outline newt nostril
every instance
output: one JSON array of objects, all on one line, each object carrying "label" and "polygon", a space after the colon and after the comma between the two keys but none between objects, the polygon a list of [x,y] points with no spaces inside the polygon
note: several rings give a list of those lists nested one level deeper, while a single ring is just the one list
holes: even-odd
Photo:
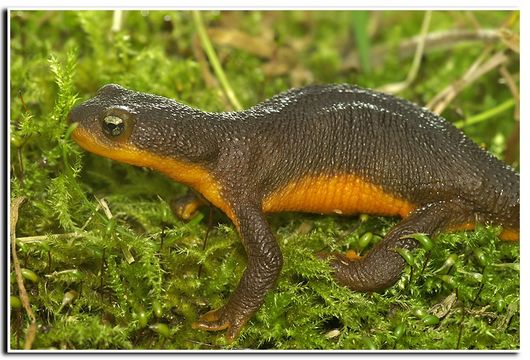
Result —
[{"label": "newt nostril", "polygon": [[72,124],[70,123],[76,122],[73,119],[72,112],[71,110],[67,116],[67,123]]},{"label": "newt nostril", "polygon": [[67,116],[67,120],[68,124],[71,124],[79,121],[79,115],[78,117],[79,107],[77,106],[70,110],[70,111]]}]

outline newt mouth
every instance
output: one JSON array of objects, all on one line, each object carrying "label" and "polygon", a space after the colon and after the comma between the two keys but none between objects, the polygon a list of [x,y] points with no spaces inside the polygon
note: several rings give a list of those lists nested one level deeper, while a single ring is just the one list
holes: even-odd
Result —
[{"label": "newt mouth", "polygon": [[221,190],[220,186],[207,170],[195,164],[189,163],[168,157],[160,156],[152,152],[139,149],[129,144],[121,144],[117,146],[108,146],[102,142],[93,134],[82,127],[78,126],[72,133],[72,137],[76,143],[86,150],[95,154],[121,162],[133,165],[145,167],[159,171],[174,180],[192,187],[198,190],[210,202],[224,211],[238,227],[238,222],[230,206],[221,195]]},{"label": "newt mouth", "polygon": [[79,126],[72,132],[72,137],[74,141],[78,144],[84,149],[86,150],[102,156],[108,157],[108,149],[103,146],[98,144],[98,142],[95,137],[88,132],[84,130]]}]

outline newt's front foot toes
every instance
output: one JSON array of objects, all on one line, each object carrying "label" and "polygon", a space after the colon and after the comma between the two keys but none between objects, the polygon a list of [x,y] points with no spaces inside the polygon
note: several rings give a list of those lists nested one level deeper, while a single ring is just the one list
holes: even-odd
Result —
[{"label": "newt's front foot toes", "polygon": [[202,315],[199,320],[193,323],[192,326],[194,329],[198,329],[208,331],[217,331],[226,329],[230,326],[230,322],[222,316],[222,308],[216,310],[212,310]]},{"label": "newt's front foot toes", "polygon": [[170,207],[175,217],[181,220],[186,221],[190,220],[197,213],[198,209],[202,204],[202,203],[196,196],[192,195],[188,195],[178,198],[174,198],[170,200]]},{"label": "newt's front foot toes", "polygon": [[233,342],[238,336],[244,324],[246,323],[247,319],[238,319],[238,317],[233,315],[223,307],[222,308],[210,311],[202,315],[199,320],[192,324],[193,329],[198,329],[206,331],[218,331],[227,329],[225,336],[228,343]]}]

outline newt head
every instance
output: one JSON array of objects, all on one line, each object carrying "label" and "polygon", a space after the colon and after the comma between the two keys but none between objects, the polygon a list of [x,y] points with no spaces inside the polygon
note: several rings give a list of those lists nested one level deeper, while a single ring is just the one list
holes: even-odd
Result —
[{"label": "newt head", "polygon": [[128,153],[129,156],[138,151],[137,140],[132,136],[136,126],[138,111],[135,107],[129,91],[119,85],[109,84],[99,89],[94,97],[72,109],[68,116],[68,122],[73,123],[77,121],[78,125],[72,134],[72,138],[83,148],[98,155],[121,161],[131,162],[124,158]]},{"label": "newt head", "polygon": [[[205,134],[197,134],[197,129],[204,125],[198,111],[168,98],[129,90],[119,85],[109,84],[100,88],[94,97],[73,108],[67,118],[70,123],[77,122],[78,126],[72,134],[73,139],[83,148],[95,154],[130,164],[160,169],[152,163],[155,158],[170,158],[175,160],[193,163],[198,157],[215,150],[214,146],[204,147]],[[202,142],[191,135],[201,135]]]},{"label": "newt head", "polygon": [[68,122],[78,124],[71,136],[84,150],[124,163],[146,167],[159,171],[176,181],[193,187],[212,203],[231,214],[220,194],[219,186],[209,171],[209,161],[215,161],[218,154],[217,142],[214,141],[214,131],[207,131],[212,128],[208,122],[207,114],[164,97],[132,91],[115,84],[108,84],[99,89],[94,97],[73,108],[68,116]]}]

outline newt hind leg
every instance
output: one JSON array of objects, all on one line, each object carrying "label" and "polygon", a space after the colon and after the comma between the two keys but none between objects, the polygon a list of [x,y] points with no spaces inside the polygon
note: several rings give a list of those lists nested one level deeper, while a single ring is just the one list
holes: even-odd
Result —
[{"label": "newt hind leg", "polygon": [[428,205],[416,210],[390,230],[386,237],[365,255],[361,257],[354,258],[339,254],[331,254],[326,257],[330,262],[334,272],[334,276],[339,283],[356,291],[371,292],[384,290],[394,284],[400,277],[406,263],[402,257],[396,250],[400,248],[411,250],[419,246],[417,241],[405,236],[417,233],[423,233],[431,236],[453,224],[456,219],[468,217],[467,212],[456,202],[440,202]]}]

